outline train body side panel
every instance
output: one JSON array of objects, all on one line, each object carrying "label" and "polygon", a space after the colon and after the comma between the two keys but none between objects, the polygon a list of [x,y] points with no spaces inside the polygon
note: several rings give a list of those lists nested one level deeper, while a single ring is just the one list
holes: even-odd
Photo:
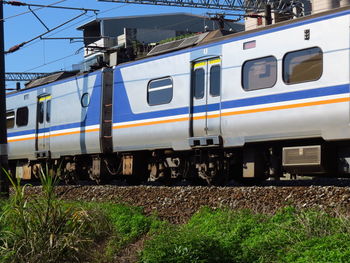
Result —
[{"label": "train body side panel", "polygon": [[[45,135],[49,137],[50,144],[47,149],[50,151],[52,158],[57,158],[63,155],[75,155],[89,153],[100,153],[99,126],[100,122],[101,78],[101,71],[96,72],[60,81],[10,95],[7,98],[7,110],[14,110],[27,105],[29,109],[29,118],[28,125],[21,127],[15,127],[8,130],[9,152],[9,159],[36,159],[35,152],[37,109],[37,104],[38,98],[44,94],[50,95],[51,103],[51,117]],[[87,107],[82,107],[82,96],[87,92],[88,103]],[[43,132],[39,130],[39,133]]]},{"label": "train body side panel", "polygon": [[[279,28],[274,32],[258,35],[241,41],[225,44],[223,48],[224,57],[223,64],[222,121],[222,128],[225,146],[240,146],[247,142],[307,138],[323,138],[327,140],[350,139],[349,118],[349,20],[348,15],[327,19],[319,19],[315,22],[287,28]],[[323,73],[319,80],[290,85],[285,84],[282,79],[283,58],[287,52],[313,47],[320,47],[323,52]],[[277,60],[277,81],[274,87],[258,90],[244,91],[241,82],[242,75],[241,66],[246,60],[274,55]],[[256,40],[256,48],[243,50],[243,42]],[[310,40],[304,40],[304,33],[306,29],[310,29]]]},{"label": "train body side panel", "polygon": [[[100,153],[100,148],[99,133],[101,101],[101,71],[77,77],[59,85],[53,87],[52,98],[52,124],[50,138],[50,146],[51,154],[55,157],[66,155],[73,155],[93,153]],[[82,96],[87,96],[87,107],[82,106]],[[83,95],[87,93],[88,95]]]},{"label": "train body side panel", "polygon": [[[269,141],[306,138],[322,138],[326,140],[350,139],[349,118],[349,10],[288,24],[280,27],[267,28],[264,30],[204,46],[194,48],[189,54],[186,50],[115,68],[115,84],[114,139],[115,151],[150,149],[174,147],[176,142],[183,141],[182,147],[186,150],[186,139],[189,130],[188,123],[189,111],[186,119],[186,109],[190,102],[190,67],[193,60],[192,53],[205,54],[208,49],[222,45],[221,112],[221,130],[225,147],[241,146],[248,142]],[[318,46],[323,51],[323,71],[319,80],[290,85],[285,84],[282,79],[283,57],[289,52]],[[273,55],[277,60],[277,81],[273,87],[259,90],[245,91],[242,87],[242,66],[245,61]],[[155,107],[147,105],[147,84],[149,80],[170,75],[174,80],[174,96],[172,103]],[[243,43],[256,40],[256,47],[243,51]],[[310,30],[310,39],[305,39],[305,30]],[[167,124],[161,123],[170,120]]]},{"label": "train body side panel", "polygon": [[32,91],[22,92],[13,96],[7,97],[6,106],[8,113],[13,111],[16,115],[16,109],[24,107],[28,107],[28,124],[25,126],[17,127],[16,122],[13,128],[8,129],[8,156],[9,160],[16,159],[35,159],[35,151],[34,153],[35,145],[36,114],[37,106],[37,92],[34,90],[30,90]]},{"label": "train body side panel", "polygon": [[[167,148],[182,149],[189,149],[187,141],[189,133],[189,121],[188,123],[190,92],[190,72],[189,53],[185,53],[177,56],[173,56],[149,61],[130,66],[116,67],[114,75],[114,87],[113,138],[114,151],[140,150],[149,149]],[[172,99],[169,103],[150,106],[147,100],[147,90],[149,81],[165,77],[169,77],[172,79],[173,91]]]}]

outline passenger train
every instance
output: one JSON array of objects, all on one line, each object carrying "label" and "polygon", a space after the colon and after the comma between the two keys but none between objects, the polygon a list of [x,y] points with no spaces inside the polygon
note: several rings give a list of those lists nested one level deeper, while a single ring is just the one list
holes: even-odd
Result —
[{"label": "passenger train", "polygon": [[257,180],[282,177],[287,175],[335,176],[345,177],[350,175],[350,107],[349,103],[350,39],[350,7],[345,7],[252,30],[233,34],[197,43],[188,47],[89,72],[67,75],[50,83],[41,83],[38,79],[24,89],[7,94],[7,124],[10,167],[18,176],[28,179],[35,175],[40,165],[47,163],[59,168],[68,178],[78,176],[89,177],[99,182],[107,178],[120,176],[132,182],[162,180],[168,182],[184,178],[203,181],[209,184],[222,184],[232,179],[243,180]]}]

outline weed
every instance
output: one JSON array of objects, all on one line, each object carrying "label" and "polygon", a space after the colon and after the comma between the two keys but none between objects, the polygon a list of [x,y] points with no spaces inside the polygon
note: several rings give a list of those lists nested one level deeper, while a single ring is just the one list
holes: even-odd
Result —
[{"label": "weed", "polygon": [[103,255],[104,260],[100,260],[99,262],[111,262],[115,256],[119,253],[122,248],[136,241],[144,235],[148,234],[149,232],[153,233],[167,224],[159,220],[154,216],[150,216],[148,217],[143,214],[142,208],[138,207],[133,207],[122,204],[100,203],[85,203],[86,207],[97,207],[105,213],[111,226],[112,226],[113,232],[108,238]]},{"label": "weed", "polygon": [[78,206],[65,206],[55,195],[54,188],[57,182],[52,174],[41,171],[40,178],[42,185],[43,196],[32,196],[30,199],[25,196],[25,186],[21,186],[19,179],[14,180],[9,176],[14,192],[8,205],[4,207],[0,225],[6,225],[6,229],[0,234],[2,240],[0,253],[2,262],[29,263],[35,262],[38,263],[78,262],[89,254],[89,249],[95,240],[109,234],[109,226],[99,211],[93,210],[86,210]]},{"label": "weed", "polygon": [[169,227],[147,242],[144,250],[141,255],[141,262],[218,262],[269,263],[296,262],[300,263],[313,262],[350,262],[350,245],[349,219],[332,217],[323,212],[314,210],[298,210],[292,207],[287,207],[272,216],[255,214],[248,211],[234,211],[226,209],[213,210],[208,208],[203,209],[193,216],[186,225]]}]

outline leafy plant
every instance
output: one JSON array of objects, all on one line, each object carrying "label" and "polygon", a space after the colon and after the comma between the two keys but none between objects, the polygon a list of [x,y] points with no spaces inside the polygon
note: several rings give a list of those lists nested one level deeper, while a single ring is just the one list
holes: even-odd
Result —
[{"label": "leafy plant", "polygon": [[57,263],[62,262],[78,262],[89,254],[89,249],[95,241],[103,236],[107,236],[110,231],[110,226],[107,219],[102,216],[99,210],[86,210],[79,206],[68,206],[56,197],[54,189],[58,181],[51,172],[44,173],[42,170],[39,177],[42,184],[43,196],[31,196],[29,199],[25,194],[25,190],[26,186],[22,186],[19,179],[14,180],[8,175],[9,179],[14,191],[9,203],[5,208],[0,220],[0,225],[6,225],[6,229],[4,229],[0,235],[2,239],[0,254],[3,262],[29,263],[36,262],[36,263],[47,262]]},{"label": "leafy plant", "polygon": [[168,38],[160,41],[159,44],[163,44],[165,43],[174,41],[182,39],[191,37],[197,34],[198,33],[189,33],[187,34],[181,35],[174,37]]}]

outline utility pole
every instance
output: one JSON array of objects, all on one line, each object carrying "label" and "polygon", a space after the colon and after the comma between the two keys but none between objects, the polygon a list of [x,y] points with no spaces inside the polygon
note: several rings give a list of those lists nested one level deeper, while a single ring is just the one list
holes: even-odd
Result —
[{"label": "utility pole", "polygon": [[5,198],[9,198],[9,185],[7,176],[4,170],[8,171],[8,163],[7,142],[7,133],[6,110],[6,102],[5,79],[5,72],[4,39],[4,31],[3,8],[3,4],[4,3],[0,2],[0,197]]}]

